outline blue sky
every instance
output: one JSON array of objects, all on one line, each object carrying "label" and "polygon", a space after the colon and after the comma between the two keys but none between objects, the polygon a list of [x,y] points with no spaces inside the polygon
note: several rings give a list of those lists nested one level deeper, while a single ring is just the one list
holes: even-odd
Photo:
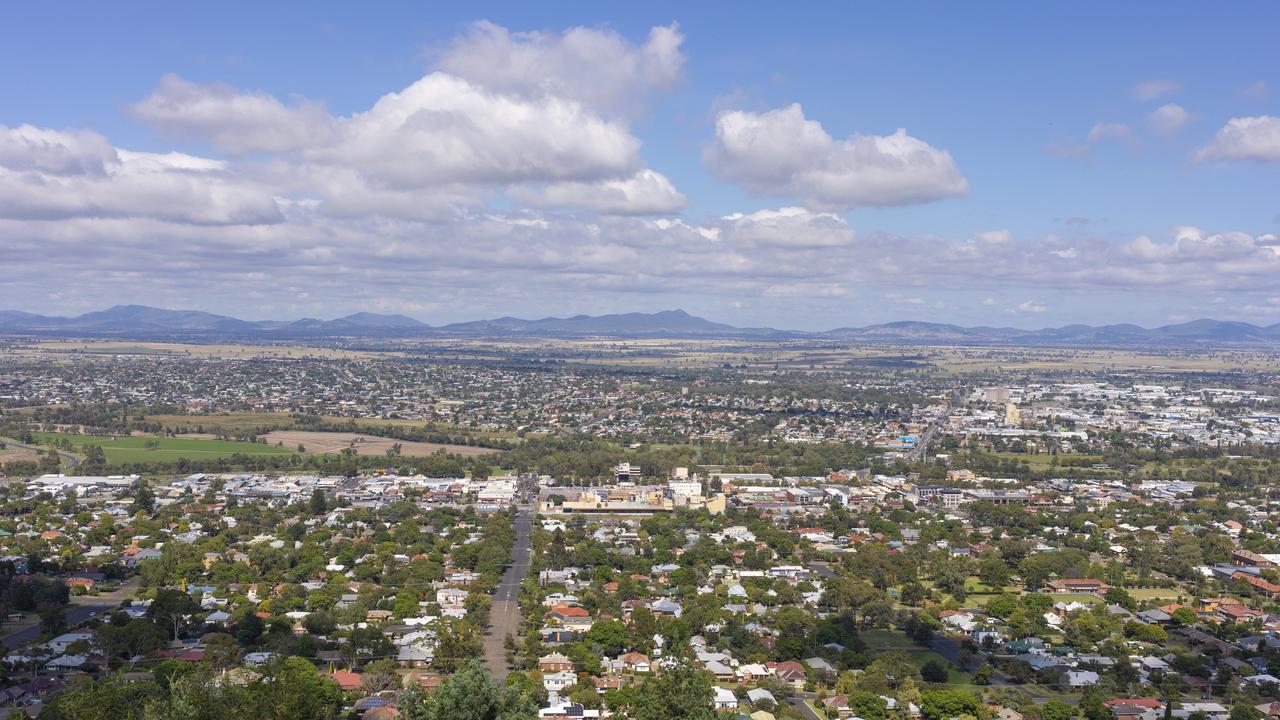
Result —
[{"label": "blue sky", "polygon": [[[433,323],[503,314],[538,315],[681,308],[733,323],[819,328],[906,318],[1033,327],[1071,322],[1163,323],[1204,316],[1280,322],[1280,70],[1271,36],[1280,16],[1275,4],[1109,3],[907,3],[782,5],[711,3],[557,3],[544,6],[476,2],[449,9],[419,4],[34,4],[11,8],[0,30],[0,129],[0,172],[0,239],[19,260],[0,270],[0,306],[43,312],[78,312],[125,300],[259,317],[333,316],[362,309],[403,312]],[[529,137],[467,132],[496,113],[531,118],[569,104],[576,119]],[[618,51],[585,63],[562,52],[575,28]],[[386,124],[406,111],[452,118],[440,137]],[[426,78],[430,86],[386,117],[370,111],[378,101]],[[498,45],[538,65],[535,72],[499,66]],[[781,148],[803,127],[819,134],[807,144]],[[659,44],[677,55],[646,66]],[[601,189],[626,194],[626,204],[601,199]],[[216,164],[195,168],[172,151]]]}]

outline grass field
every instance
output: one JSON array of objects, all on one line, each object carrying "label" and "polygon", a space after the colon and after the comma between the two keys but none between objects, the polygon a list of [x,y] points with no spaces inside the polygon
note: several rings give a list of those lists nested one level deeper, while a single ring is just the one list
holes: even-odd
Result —
[{"label": "grass field", "polygon": [[[937,660],[949,667],[949,663],[942,656],[935,652],[914,643],[903,633],[898,631],[873,629],[860,632],[860,636],[870,650],[900,650],[906,653],[914,664],[921,667],[931,660]],[[971,675],[951,668],[949,672],[948,684],[957,685],[971,685]]]},{"label": "grass field", "polygon": [[[296,430],[293,417],[290,413],[254,412],[236,413],[196,414],[154,414],[146,416],[147,421],[157,422],[167,428],[182,429],[193,432],[199,427],[205,432],[218,432],[229,434],[273,426],[283,430]],[[392,427],[423,427],[426,423],[420,420],[369,418],[348,418],[333,416],[322,416],[326,423],[338,425],[354,422],[357,426],[377,434],[378,429]],[[436,423],[435,427],[439,432],[460,437],[472,437],[476,439],[518,441],[515,432],[484,430],[446,423]]]},{"label": "grass field", "polygon": [[[47,433],[34,433],[37,441],[44,444],[66,439],[76,448],[89,444],[101,446],[109,463],[130,463],[171,462],[184,458],[196,460],[217,459],[239,453],[247,455],[286,455],[294,453],[293,449],[246,442],[199,439],[153,437],[117,437]],[[158,443],[158,447],[148,448],[147,443]]]}]

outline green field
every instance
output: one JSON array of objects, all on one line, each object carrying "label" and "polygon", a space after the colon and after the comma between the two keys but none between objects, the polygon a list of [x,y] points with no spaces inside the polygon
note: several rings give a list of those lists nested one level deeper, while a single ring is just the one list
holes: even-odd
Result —
[{"label": "green field", "polygon": [[960,672],[951,667],[947,660],[937,653],[914,643],[902,632],[898,631],[873,629],[861,631],[860,636],[870,650],[900,650],[906,653],[914,664],[921,667],[931,660],[937,660],[949,668],[948,685],[971,685],[971,677],[968,673]]},{"label": "green field", "polygon": [[[217,459],[238,453],[248,455],[286,455],[295,453],[293,449],[247,442],[204,439],[194,439],[155,437],[118,437],[48,433],[34,433],[36,440],[45,446],[55,441],[68,440],[75,449],[88,444],[101,446],[109,463],[158,463],[173,462],[183,458],[198,460]],[[152,448],[147,447],[148,443],[158,443],[158,447]]]}]

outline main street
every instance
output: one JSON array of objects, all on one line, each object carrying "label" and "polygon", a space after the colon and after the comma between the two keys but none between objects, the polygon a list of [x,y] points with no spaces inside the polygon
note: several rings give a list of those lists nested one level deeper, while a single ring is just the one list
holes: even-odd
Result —
[{"label": "main street", "polygon": [[484,661],[491,675],[498,680],[504,680],[509,672],[506,657],[505,638],[509,635],[515,636],[518,632],[520,617],[518,601],[519,590],[530,570],[530,543],[533,509],[531,505],[521,505],[515,521],[516,534],[512,550],[511,564],[505,570],[499,585],[494,592],[489,622],[484,635]]}]

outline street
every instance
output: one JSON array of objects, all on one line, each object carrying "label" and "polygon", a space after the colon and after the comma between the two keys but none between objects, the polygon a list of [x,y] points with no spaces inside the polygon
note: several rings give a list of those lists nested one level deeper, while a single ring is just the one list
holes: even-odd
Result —
[{"label": "street", "polygon": [[494,679],[503,680],[509,672],[506,659],[505,637],[509,634],[515,636],[518,632],[520,617],[518,598],[519,589],[530,571],[530,538],[533,512],[531,506],[521,506],[515,521],[516,536],[513,544],[511,564],[506,568],[499,585],[495,590],[490,613],[489,625],[484,634],[484,661]]},{"label": "street", "polygon": [[[117,590],[97,596],[89,596],[73,597],[66,610],[66,626],[71,628],[105,611],[118,607],[123,600],[132,595],[139,585],[138,578],[132,578]],[[40,634],[39,624],[1,637],[1,641],[10,650],[15,650],[24,643],[38,638]]]}]

